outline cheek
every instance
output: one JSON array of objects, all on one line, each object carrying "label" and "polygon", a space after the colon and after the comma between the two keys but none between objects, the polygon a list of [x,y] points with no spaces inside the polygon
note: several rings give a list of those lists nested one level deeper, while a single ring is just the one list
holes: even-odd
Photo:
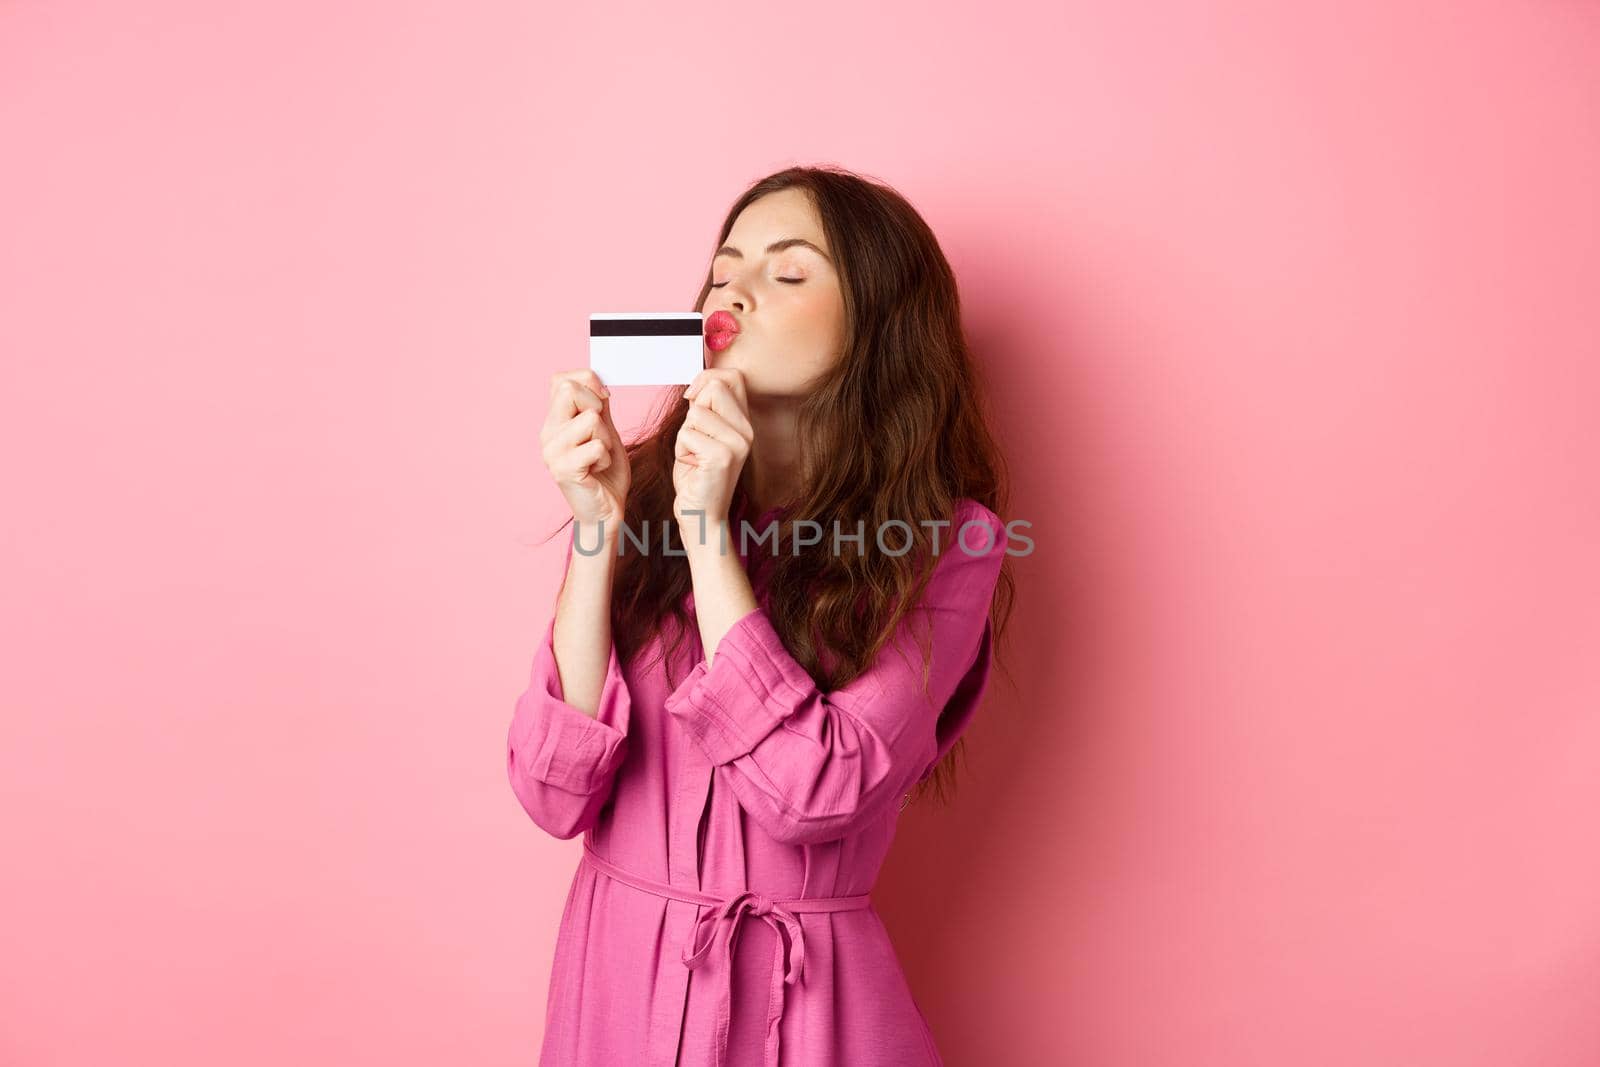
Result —
[{"label": "cheek", "polygon": [[803,295],[794,306],[797,332],[803,332],[821,348],[836,348],[843,327],[844,311],[838,294],[817,290]]},{"label": "cheek", "polygon": [[815,314],[819,329],[821,343],[830,360],[837,357],[846,342],[846,315],[841,299],[835,294],[828,299],[820,302]]}]

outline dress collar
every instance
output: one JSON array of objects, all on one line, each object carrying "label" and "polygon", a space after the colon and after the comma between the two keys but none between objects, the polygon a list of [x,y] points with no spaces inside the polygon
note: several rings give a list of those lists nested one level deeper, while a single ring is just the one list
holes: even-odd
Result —
[{"label": "dress collar", "polygon": [[[748,518],[755,530],[763,530],[768,522],[787,513],[789,509],[786,505],[779,504],[772,506],[755,518]],[[736,533],[738,521],[749,517],[751,510],[749,499],[745,498],[737,509],[732,524]]]}]

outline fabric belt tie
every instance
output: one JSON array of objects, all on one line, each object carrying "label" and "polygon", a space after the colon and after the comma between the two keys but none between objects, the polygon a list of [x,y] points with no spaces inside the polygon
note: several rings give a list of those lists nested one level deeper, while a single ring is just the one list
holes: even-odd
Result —
[{"label": "fabric belt tie", "polygon": [[797,913],[859,910],[871,907],[870,894],[822,898],[815,897],[774,900],[749,889],[727,898],[672,885],[627,872],[596,853],[585,836],[583,859],[604,875],[648,893],[709,907],[699,915],[687,946],[682,951],[682,961],[691,971],[706,961],[719,938],[724,946],[725,973],[718,995],[713,1048],[715,1067],[726,1067],[731,1011],[733,960],[741,923],[746,916],[756,916],[773,928],[777,938],[766,1026],[766,1067],[779,1067],[780,1026],[785,1004],[785,986],[804,980],[804,935]]}]

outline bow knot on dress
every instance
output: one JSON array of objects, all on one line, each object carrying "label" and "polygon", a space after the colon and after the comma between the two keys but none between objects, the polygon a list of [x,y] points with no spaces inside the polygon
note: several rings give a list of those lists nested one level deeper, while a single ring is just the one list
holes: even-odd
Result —
[{"label": "bow knot on dress", "polygon": [[735,950],[742,921],[747,916],[757,917],[771,925],[778,936],[779,948],[775,954],[766,1025],[765,1063],[774,1067],[779,1063],[779,1031],[783,1015],[785,986],[794,984],[802,978],[804,957],[804,934],[798,915],[764,895],[753,891],[744,891],[703,912],[697,920],[690,943],[683,952],[683,963],[692,970],[704,964],[719,938],[724,947],[720,962],[725,969],[718,993],[719,1001],[714,1023],[715,1064],[720,1067],[726,1063],[728,1033],[731,1021],[731,982]]},{"label": "bow knot on dress", "polygon": [[683,952],[683,962],[692,970],[705,961],[720,931],[725,948],[725,957],[730,967],[741,921],[747,915],[760,917],[780,933],[780,954],[775,960],[774,974],[787,984],[793,984],[802,978],[804,957],[804,934],[798,915],[764,895],[753,891],[745,891],[702,913],[697,921],[690,944]]}]

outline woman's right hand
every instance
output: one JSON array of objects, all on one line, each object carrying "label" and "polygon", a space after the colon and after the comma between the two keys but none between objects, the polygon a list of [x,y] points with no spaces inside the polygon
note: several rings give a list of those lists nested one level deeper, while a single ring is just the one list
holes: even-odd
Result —
[{"label": "woman's right hand", "polygon": [[631,471],[626,449],[611,417],[608,391],[593,370],[581,369],[555,373],[551,378],[549,411],[540,435],[543,462],[561,490],[574,517],[580,525],[597,525],[603,522],[606,537],[616,537],[622,525],[627,494],[631,484]]}]

